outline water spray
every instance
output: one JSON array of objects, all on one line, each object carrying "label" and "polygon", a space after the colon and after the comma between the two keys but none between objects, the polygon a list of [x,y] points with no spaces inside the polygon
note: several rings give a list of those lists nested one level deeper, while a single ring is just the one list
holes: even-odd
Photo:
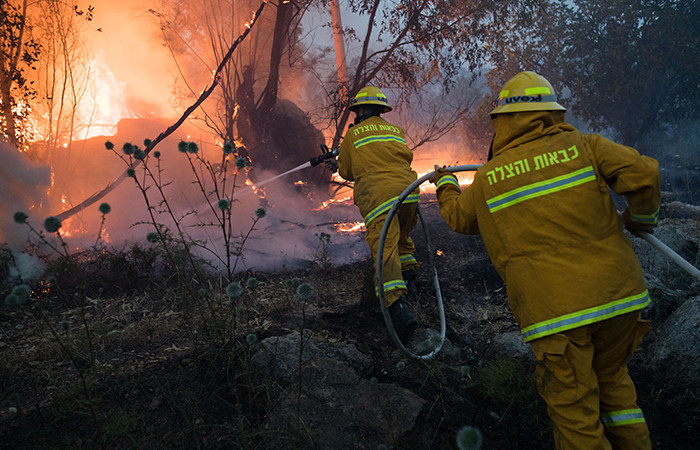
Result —
[{"label": "water spray", "polygon": [[310,160],[296,167],[278,175],[254,184],[244,191],[237,192],[234,198],[239,197],[247,193],[249,193],[263,185],[287,175],[309,167],[314,167],[323,162],[326,162],[334,158],[338,155],[339,150],[338,148],[331,150],[323,143],[320,147],[322,151],[322,154],[318,156],[310,158]]}]

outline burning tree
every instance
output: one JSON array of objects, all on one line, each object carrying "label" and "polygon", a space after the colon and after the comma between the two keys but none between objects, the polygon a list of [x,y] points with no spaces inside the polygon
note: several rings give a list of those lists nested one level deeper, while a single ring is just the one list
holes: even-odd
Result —
[{"label": "burning tree", "polygon": [[[320,144],[324,142],[324,136],[310,121],[307,115],[292,101],[278,98],[280,81],[300,56],[298,27],[306,6],[303,2],[280,1],[271,5],[275,12],[261,17],[259,25],[251,32],[251,40],[241,45],[222,75],[219,89],[201,109],[198,118],[223,142],[235,142],[237,156],[250,157],[253,162],[251,177],[255,179],[255,168],[259,171],[269,169],[277,173],[288,169],[316,155]],[[157,11],[151,10],[152,15],[158,20],[164,41],[178,63],[185,89],[180,91],[180,97],[184,100],[196,94],[189,86],[196,80],[208,76],[211,67],[219,62],[235,31],[249,19],[250,4],[246,2],[225,2],[202,0],[196,2],[166,1]],[[320,171],[304,174],[317,182]],[[194,54],[200,64],[192,64]],[[331,177],[327,172],[323,176],[327,182]]]},{"label": "burning tree", "polygon": [[29,36],[29,29],[27,21],[27,0],[20,2],[13,2],[2,0],[0,4],[0,65],[2,69],[0,73],[0,130],[5,138],[12,144],[19,149],[25,150],[30,134],[26,126],[30,109],[30,103],[36,93],[27,78],[27,71],[33,69],[33,65],[37,60],[40,49],[40,45]]},{"label": "burning tree", "polygon": [[38,141],[32,150],[36,159],[53,163],[53,159],[58,157],[53,150],[62,147],[68,152],[79,131],[89,129],[94,109],[90,111],[80,111],[83,106],[87,103],[92,72],[90,57],[82,40],[84,25],[92,21],[94,8],[90,5],[84,10],[60,0],[39,0],[32,6],[33,14],[29,15],[33,25],[33,33],[42,46],[42,50],[37,59],[36,86],[38,94],[33,104],[33,114],[32,121],[37,132]]}]

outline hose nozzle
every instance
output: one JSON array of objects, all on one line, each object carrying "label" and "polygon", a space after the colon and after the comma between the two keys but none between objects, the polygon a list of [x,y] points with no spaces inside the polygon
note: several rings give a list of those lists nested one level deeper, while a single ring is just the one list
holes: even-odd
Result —
[{"label": "hose nozzle", "polygon": [[316,157],[312,157],[309,161],[311,166],[315,166],[329,159],[335,158],[339,152],[338,148],[330,150],[325,144],[321,144],[320,146],[322,154]]}]

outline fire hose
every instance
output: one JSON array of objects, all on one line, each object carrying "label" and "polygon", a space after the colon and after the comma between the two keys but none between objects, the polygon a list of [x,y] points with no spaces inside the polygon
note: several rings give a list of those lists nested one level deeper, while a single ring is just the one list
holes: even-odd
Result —
[{"label": "fire hose", "polygon": [[653,234],[646,232],[638,232],[638,235],[645,240],[659,251],[664,254],[670,259],[686,271],[698,281],[700,281],[700,270],[694,266],[657,238]]},{"label": "fire hose", "polygon": [[[446,323],[443,300],[439,284],[438,276],[433,254],[432,243],[427,225],[423,216],[422,211],[418,208],[419,215],[424,232],[435,289],[440,319],[440,341],[432,351],[423,355],[417,355],[405,347],[397,335],[392,323],[383,289],[379,289],[379,295],[381,310],[392,340],[402,352],[415,359],[428,360],[437,355],[444,343],[446,331]],[[377,286],[383,286],[383,255],[386,235],[396,210],[413,191],[424,182],[432,178],[435,173],[434,171],[419,178],[405,189],[401,195],[396,199],[389,211],[381,232],[378,247],[376,263]],[[650,233],[646,232],[639,232],[638,235],[686,271],[697,280],[700,281],[700,270],[688,262],[677,253]],[[477,170],[481,165],[460,165],[445,168],[450,172],[473,171]]]},{"label": "fire hose", "polygon": [[[440,340],[432,351],[423,355],[416,354],[405,347],[397,335],[392,323],[383,289],[378,289],[382,313],[391,338],[402,352],[415,359],[428,360],[437,355],[445,341],[446,327],[446,321],[443,302],[435,263],[433,255],[432,242],[429,234],[429,230],[419,206],[418,213],[424,233],[433,277],[440,320]],[[376,268],[377,286],[383,286],[383,260],[384,246],[387,232],[396,211],[406,198],[420,185],[431,178],[435,172],[431,172],[419,178],[406,188],[402,194],[397,198],[388,212],[380,236],[377,253]],[[481,165],[461,165],[446,168],[451,172],[470,171],[476,170]]]}]

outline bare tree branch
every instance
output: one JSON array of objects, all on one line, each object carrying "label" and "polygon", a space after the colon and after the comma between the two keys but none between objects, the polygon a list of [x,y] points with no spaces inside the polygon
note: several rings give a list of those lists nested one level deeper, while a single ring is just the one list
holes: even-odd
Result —
[{"label": "bare tree branch", "polygon": [[[204,90],[197,100],[188,108],[178,120],[164,131],[144,149],[145,156],[162,141],[179,128],[193,111],[195,111],[214,90],[217,86],[222,72],[238,46],[248,35],[267,4],[267,0],[264,0],[246,27],[245,31],[241,34],[231,46],[217,68],[212,82],[210,86]],[[59,220],[64,220],[79,212],[98,201],[118,186],[127,177],[126,172],[109,184],[101,191],[93,195],[74,207],[61,213],[56,216]],[[142,160],[136,160],[135,165],[139,164]]]}]

